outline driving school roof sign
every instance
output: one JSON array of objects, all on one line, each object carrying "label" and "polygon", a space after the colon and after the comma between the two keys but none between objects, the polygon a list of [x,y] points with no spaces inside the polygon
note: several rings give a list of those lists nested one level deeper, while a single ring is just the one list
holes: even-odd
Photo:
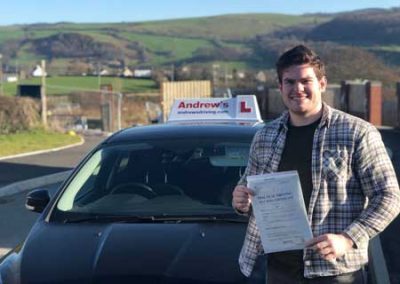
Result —
[{"label": "driving school roof sign", "polygon": [[208,120],[219,121],[235,121],[258,122],[262,121],[255,95],[241,95],[234,98],[224,99],[226,98],[210,98],[188,99],[176,99],[171,109],[168,122],[181,121],[204,121]]}]

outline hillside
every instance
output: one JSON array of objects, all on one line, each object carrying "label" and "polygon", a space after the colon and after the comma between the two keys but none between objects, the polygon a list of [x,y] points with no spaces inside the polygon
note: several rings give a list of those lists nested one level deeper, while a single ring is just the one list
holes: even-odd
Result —
[{"label": "hillside", "polygon": [[76,58],[86,65],[86,69],[95,69],[97,65],[112,67],[116,65],[141,66],[167,65],[173,63],[203,61],[209,60],[205,54],[227,49],[235,55],[231,60],[247,61],[246,55],[252,51],[247,42],[259,34],[268,34],[285,27],[321,23],[327,21],[331,17],[317,16],[294,16],[271,14],[243,14],[201,18],[136,23],[102,24],[80,24],[68,23],[24,25],[0,27],[0,48],[6,69],[13,69],[17,60],[21,69],[30,66],[43,57],[49,61],[49,69],[53,68],[55,72],[62,73],[66,70],[57,70],[69,64],[75,64]]},{"label": "hillside", "polygon": [[387,11],[377,10],[356,12],[336,17],[330,21],[321,24],[314,28],[307,36],[308,39],[315,41],[334,41],[338,43],[361,45],[400,45],[400,8]]},{"label": "hillside", "polygon": [[360,46],[365,49],[371,51],[390,65],[400,65],[400,8],[388,10],[367,10],[346,14],[333,18],[332,20],[317,26],[305,36],[307,40],[316,41],[331,41],[346,45]]},{"label": "hillside", "polygon": [[[27,74],[40,59],[46,59],[49,73],[55,75],[78,75],[83,73],[92,74],[105,67],[115,73],[125,67],[141,67],[163,68],[180,67],[188,65],[197,66],[197,75],[180,75],[182,76],[209,78],[212,74],[211,66],[221,66],[228,70],[263,70],[273,68],[277,55],[292,45],[302,42],[312,45],[332,59],[330,66],[335,80],[358,78],[385,78],[384,74],[391,74],[390,80],[399,78],[398,71],[393,71],[390,66],[400,66],[400,9],[371,9],[337,14],[310,14],[298,16],[275,14],[244,14],[160,21],[128,23],[98,23],[88,24],[66,23],[4,26],[0,28],[0,49],[4,73],[24,70]],[[346,56],[342,57],[334,55],[337,49]],[[342,63],[345,68],[332,67]],[[379,66],[380,70],[373,68],[372,64]]]}]

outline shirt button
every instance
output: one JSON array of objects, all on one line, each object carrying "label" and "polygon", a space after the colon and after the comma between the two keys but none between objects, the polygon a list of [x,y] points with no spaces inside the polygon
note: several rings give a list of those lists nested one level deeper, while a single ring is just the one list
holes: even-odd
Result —
[{"label": "shirt button", "polygon": [[304,262],[305,266],[311,266],[311,261],[309,260],[307,260]]}]

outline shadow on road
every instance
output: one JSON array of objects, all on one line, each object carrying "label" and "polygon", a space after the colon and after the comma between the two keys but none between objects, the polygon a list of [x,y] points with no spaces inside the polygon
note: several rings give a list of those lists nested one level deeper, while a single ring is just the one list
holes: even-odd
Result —
[{"label": "shadow on road", "polygon": [[69,167],[58,167],[46,166],[27,164],[19,164],[7,162],[0,162],[0,187],[16,182],[47,175],[61,172],[73,169]]}]

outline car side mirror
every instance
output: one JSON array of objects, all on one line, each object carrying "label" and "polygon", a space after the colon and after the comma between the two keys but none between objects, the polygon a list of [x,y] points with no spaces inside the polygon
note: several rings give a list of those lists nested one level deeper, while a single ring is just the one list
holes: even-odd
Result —
[{"label": "car side mirror", "polygon": [[50,197],[48,191],[44,189],[36,189],[27,194],[25,206],[28,210],[35,212],[42,213],[45,208],[49,202],[50,201]]}]

